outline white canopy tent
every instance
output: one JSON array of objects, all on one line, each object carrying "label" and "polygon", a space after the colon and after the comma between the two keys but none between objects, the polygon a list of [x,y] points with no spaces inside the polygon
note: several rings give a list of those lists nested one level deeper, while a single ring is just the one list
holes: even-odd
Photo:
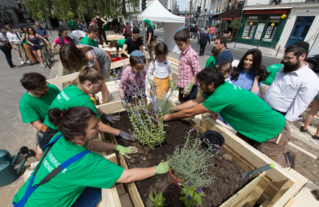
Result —
[{"label": "white canopy tent", "polygon": [[175,34],[176,30],[185,25],[185,19],[186,18],[177,16],[168,11],[158,0],[153,0],[155,1],[142,12],[138,14],[137,15],[137,20],[144,21],[145,19],[149,19],[151,21],[160,22],[164,22],[164,41],[165,43],[168,47],[169,51],[176,52],[180,52],[173,38]]}]

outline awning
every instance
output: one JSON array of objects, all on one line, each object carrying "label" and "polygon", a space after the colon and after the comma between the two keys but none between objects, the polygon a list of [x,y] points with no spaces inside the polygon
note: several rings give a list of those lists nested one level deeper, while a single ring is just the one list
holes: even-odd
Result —
[{"label": "awning", "polygon": [[244,14],[246,15],[259,14],[285,14],[290,10],[288,9],[266,9],[268,10],[264,9],[266,10],[246,10]]},{"label": "awning", "polygon": [[23,14],[23,11],[21,11],[18,9],[17,9],[14,11],[18,14]]},{"label": "awning", "polygon": [[216,15],[213,16],[213,20],[232,20],[236,18],[239,18],[241,15],[242,9],[234,9],[236,10],[232,10]]}]

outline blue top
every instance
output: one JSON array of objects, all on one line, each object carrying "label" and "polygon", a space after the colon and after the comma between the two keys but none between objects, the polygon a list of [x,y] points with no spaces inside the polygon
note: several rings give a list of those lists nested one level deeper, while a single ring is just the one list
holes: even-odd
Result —
[{"label": "blue top", "polygon": [[[35,29],[36,33],[43,37],[46,35],[47,35],[46,29],[45,29],[41,27],[40,29],[36,28]],[[40,39],[40,42],[46,42],[44,40]],[[48,38],[44,38],[47,40],[48,40]]]},{"label": "blue top", "polygon": [[[251,70],[250,71],[246,73],[242,70],[237,80],[231,80],[231,82],[232,84],[240,87],[250,91],[253,85],[254,80],[257,74],[257,71]],[[258,82],[258,86],[260,87],[261,83],[262,82]],[[256,94],[257,95],[259,94],[259,90]],[[228,76],[231,78],[231,75]]]},{"label": "blue top", "polygon": [[228,61],[232,62],[233,61],[233,57],[229,49],[227,48],[225,49],[220,53],[218,55],[216,61],[215,66],[219,66],[220,63],[224,61]]},{"label": "blue top", "polygon": [[28,34],[28,40],[33,44],[36,46],[39,46],[39,42],[40,38],[36,37],[36,36],[35,34],[33,38],[31,38]]}]

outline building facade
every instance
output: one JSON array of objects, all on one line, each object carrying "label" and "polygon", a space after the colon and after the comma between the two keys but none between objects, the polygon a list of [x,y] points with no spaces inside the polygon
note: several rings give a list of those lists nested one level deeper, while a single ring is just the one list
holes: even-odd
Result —
[{"label": "building facade", "polygon": [[12,21],[14,23],[20,22],[19,21],[18,17],[16,13],[16,10],[19,10],[18,2],[15,0],[0,0],[0,21],[4,23],[4,22],[8,23]]}]

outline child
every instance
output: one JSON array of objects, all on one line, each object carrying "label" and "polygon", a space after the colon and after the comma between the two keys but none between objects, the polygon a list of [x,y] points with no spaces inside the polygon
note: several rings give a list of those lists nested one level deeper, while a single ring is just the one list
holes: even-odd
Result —
[{"label": "child", "polygon": [[116,58],[118,58],[119,54],[119,48],[122,48],[122,50],[125,43],[126,39],[121,39],[119,40],[114,40],[110,41],[110,48],[116,47]]},{"label": "child", "polygon": [[205,68],[208,67],[215,67],[216,59],[219,53],[216,47],[212,47],[211,52],[212,54],[208,59],[206,63]]},{"label": "child", "polygon": [[127,66],[123,71],[121,75],[121,80],[119,84],[119,91],[123,106],[126,108],[127,107],[127,103],[132,103],[132,97],[136,95],[139,99],[146,98],[145,93],[145,82],[146,70],[144,66],[145,62],[146,61],[145,56],[141,51],[137,50],[134,50],[130,55],[129,62],[130,60],[130,65]]},{"label": "child", "polygon": [[[155,60],[154,60],[150,63],[147,75],[148,79],[150,82],[151,86],[156,88],[156,93],[157,99],[163,99],[169,90],[170,86],[173,87],[172,74],[171,62],[170,61],[166,59],[166,57],[168,53],[168,49],[166,44],[161,42],[162,43],[158,43],[155,47]],[[151,75],[154,75],[154,80],[150,80]],[[152,90],[151,93],[152,95]]]},{"label": "child", "polygon": [[231,71],[232,69],[232,65],[230,61],[225,61],[221,62],[218,68],[218,70],[219,68],[224,77],[226,82],[228,82],[232,84],[230,78]]},{"label": "child", "polygon": [[190,36],[189,31],[185,28],[181,28],[177,30],[174,36],[174,39],[177,46],[181,51],[181,54],[179,60],[178,73],[179,73],[178,77],[179,97],[179,101],[182,103],[192,99],[196,99],[198,88],[198,83],[196,80],[195,76],[201,71],[198,60],[198,55],[195,50],[191,47],[190,42]]}]

